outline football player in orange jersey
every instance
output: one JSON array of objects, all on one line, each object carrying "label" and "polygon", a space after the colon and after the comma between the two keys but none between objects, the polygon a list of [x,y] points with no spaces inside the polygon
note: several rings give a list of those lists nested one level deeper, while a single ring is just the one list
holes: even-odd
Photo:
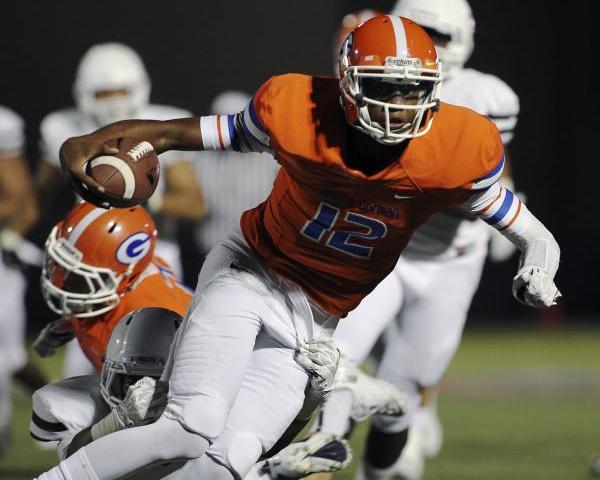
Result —
[{"label": "football player in orange jersey", "polygon": [[512,283],[515,297],[529,305],[539,307],[553,305],[560,294],[553,281],[559,262],[559,247],[551,234],[511,192],[497,183],[503,167],[503,149],[499,133],[488,119],[465,108],[439,102],[442,71],[432,40],[422,28],[406,18],[379,15],[357,27],[346,40],[340,53],[340,80],[295,74],[273,77],[259,89],[246,109],[238,114],[163,121],[126,121],[112,124],[89,135],[70,139],[60,148],[63,170],[75,191],[93,202],[106,203],[103,187],[85,174],[84,164],[99,153],[116,153],[106,143],[123,136],[147,139],[159,153],[171,149],[227,149],[271,152],[282,166],[268,200],[242,215],[241,228],[210,252],[171,356],[168,406],[155,424],[114,433],[91,443],[38,478],[43,479],[114,479],[157,461],[175,458],[197,459],[184,467],[180,478],[243,479],[257,459],[274,444],[301,408],[307,382],[325,381],[324,391],[336,366],[323,359],[326,366],[315,379],[296,360],[313,348],[306,341],[330,335],[339,321],[391,271],[414,230],[438,210],[455,204],[498,228],[522,250],[520,268]]},{"label": "football player in orange jersey", "polygon": [[102,367],[102,360],[112,329],[124,314],[145,307],[161,307],[183,315],[191,299],[191,292],[177,280],[166,263],[154,254],[157,233],[152,218],[143,208],[138,206],[127,209],[103,209],[86,202],[77,204],[52,230],[46,242],[41,282],[42,293],[50,309],[63,317],[44,328],[33,346],[41,356],[51,355],[57,347],[76,337],[83,351],[98,373]]}]

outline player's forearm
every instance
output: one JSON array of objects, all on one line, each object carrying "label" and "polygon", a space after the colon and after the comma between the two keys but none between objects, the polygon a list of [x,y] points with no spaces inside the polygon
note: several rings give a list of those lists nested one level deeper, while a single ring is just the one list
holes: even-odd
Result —
[{"label": "player's forearm", "polygon": [[550,231],[535,217],[513,192],[496,184],[487,190],[475,195],[465,204],[465,208],[479,217],[495,228],[515,245],[522,253],[519,265],[530,265],[543,269],[553,278],[558,268],[560,257],[560,248]]},{"label": "player's forearm", "polygon": [[91,433],[91,428],[93,427],[88,427],[75,435],[71,442],[66,449],[64,459],[70,456],[77,451],[82,447],[92,442],[93,440]]},{"label": "player's forearm", "polygon": [[68,139],[61,148],[61,156],[68,155],[85,154],[86,144],[102,144],[118,138],[129,137],[150,142],[158,154],[168,150],[202,150],[202,144],[199,127],[199,120],[193,117],[166,121],[148,120],[125,120],[108,125],[88,135]]}]

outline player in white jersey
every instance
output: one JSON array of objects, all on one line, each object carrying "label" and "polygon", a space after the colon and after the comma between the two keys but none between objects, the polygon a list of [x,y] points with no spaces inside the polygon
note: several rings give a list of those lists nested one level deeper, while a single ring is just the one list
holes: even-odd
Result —
[{"label": "player in white jersey", "polygon": [[[66,378],[37,390],[33,395],[32,416],[29,429],[32,437],[39,441],[57,443],[59,458],[64,459],[89,442],[120,429],[141,425],[154,421],[160,414],[166,403],[166,392],[163,384],[157,383],[166,364],[170,348],[181,321],[181,316],[174,312],[161,308],[143,308],[127,314],[120,320],[110,337],[103,366],[101,379],[94,375]],[[137,478],[161,478],[183,464],[176,463],[168,466],[159,466]]]},{"label": "player in white jersey", "polygon": [[[190,116],[190,112],[176,107],[149,103],[150,89],[150,79],[139,55],[126,45],[115,43],[93,45],[83,56],[78,67],[73,91],[76,108],[66,108],[51,113],[42,120],[40,128],[43,159],[39,172],[39,177],[47,180],[48,184],[64,186],[60,173],[59,150],[61,145],[67,138],[87,134],[106,124],[128,118],[165,120]],[[193,154],[188,152],[172,151],[161,155],[161,174],[157,190],[147,206],[157,222],[161,239],[157,242],[156,253],[173,268],[177,276],[181,279],[182,269],[179,248],[174,239],[175,221],[199,221],[205,213],[202,193],[190,161]],[[68,347],[64,375],[88,374],[93,371],[78,348],[76,342],[71,342]]]},{"label": "player in white jersey", "polygon": [[[235,152],[200,152],[195,166],[204,196],[207,214],[198,228],[196,237],[201,251],[208,252],[238,225],[243,212],[259,204],[267,198],[279,168],[270,155],[263,153],[252,153],[244,157],[245,168],[240,168],[239,157]],[[218,95],[212,103],[211,110],[213,114],[235,113],[241,111],[249,102],[251,96],[239,91],[225,91]]]},{"label": "player in white jersey", "polygon": [[[411,419],[391,420],[376,416],[369,443],[364,475],[368,479],[388,479],[392,472],[410,480],[421,479],[425,456],[435,456],[441,448],[442,431],[437,414],[437,394],[435,388],[458,347],[469,307],[479,282],[490,240],[497,258],[507,258],[514,250],[514,246],[495,230],[482,222],[473,221],[457,211],[447,210],[433,215],[430,220],[415,232],[394,270],[338,327],[333,338],[344,354],[359,364],[365,360],[384,329],[386,349],[377,375],[411,392],[417,398],[421,393],[424,403]],[[519,112],[519,99],[508,85],[497,77],[463,67],[473,49],[474,21],[467,0],[399,0],[392,13],[410,18],[420,24],[433,38],[444,66],[444,84],[441,97],[442,101],[468,107],[491,118],[499,129],[505,146],[511,141]],[[347,405],[334,394],[323,410],[321,432],[341,434],[348,428]],[[411,425],[410,438],[400,460],[396,463],[383,455],[382,442],[397,443],[400,450],[409,421]]]},{"label": "player in white jersey", "polygon": [[41,252],[31,244],[23,240],[22,236],[37,219],[37,210],[31,186],[30,176],[24,156],[25,139],[23,121],[17,114],[7,108],[0,106],[0,303],[1,307],[0,312],[0,457],[8,444],[8,432],[11,415],[10,390],[11,377],[18,372],[26,373],[27,357],[24,345],[25,321],[25,307],[24,300],[26,281],[19,267],[24,264],[41,264]]}]

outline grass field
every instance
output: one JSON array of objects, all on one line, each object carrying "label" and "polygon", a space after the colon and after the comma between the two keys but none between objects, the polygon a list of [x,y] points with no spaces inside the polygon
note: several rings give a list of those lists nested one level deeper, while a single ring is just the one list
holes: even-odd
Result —
[{"label": "grass field", "polygon": [[[428,464],[425,479],[433,480],[575,480],[588,478],[588,464],[593,455],[600,454],[600,328],[581,330],[565,329],[547,332],[525,331],[468,331],[443,383],[440,411],[445,428],[445,444],[440,456]],[[55,463],[55,453],[36,449],[26,433],[30,414],[30,401],[16,389],[12,447],[7,456],[0,461],[0,479],[13,480],[29,479]],[[353,439],[356,457],[361,457],[361,445],[367,426],[362,424]],[[58,372],[58,358],[45,364],[51,373]],[[335,477],[341,479],[352,479],[354,468]]]}]

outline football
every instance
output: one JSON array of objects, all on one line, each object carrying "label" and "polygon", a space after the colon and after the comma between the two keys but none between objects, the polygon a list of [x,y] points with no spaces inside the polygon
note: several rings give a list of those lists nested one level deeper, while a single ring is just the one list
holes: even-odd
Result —
[{"label": "football", "polygon": [[104,155],[94,158],[87,163],[86,172],[106,189],[106,200],[112,207],[123,208],[137,205],[149,199],[154,192],[159,181],[160,169],[158,157],[150,142],[124,137],[116,140],[107,145],[118,148],[119,152],[112,155]]}]

